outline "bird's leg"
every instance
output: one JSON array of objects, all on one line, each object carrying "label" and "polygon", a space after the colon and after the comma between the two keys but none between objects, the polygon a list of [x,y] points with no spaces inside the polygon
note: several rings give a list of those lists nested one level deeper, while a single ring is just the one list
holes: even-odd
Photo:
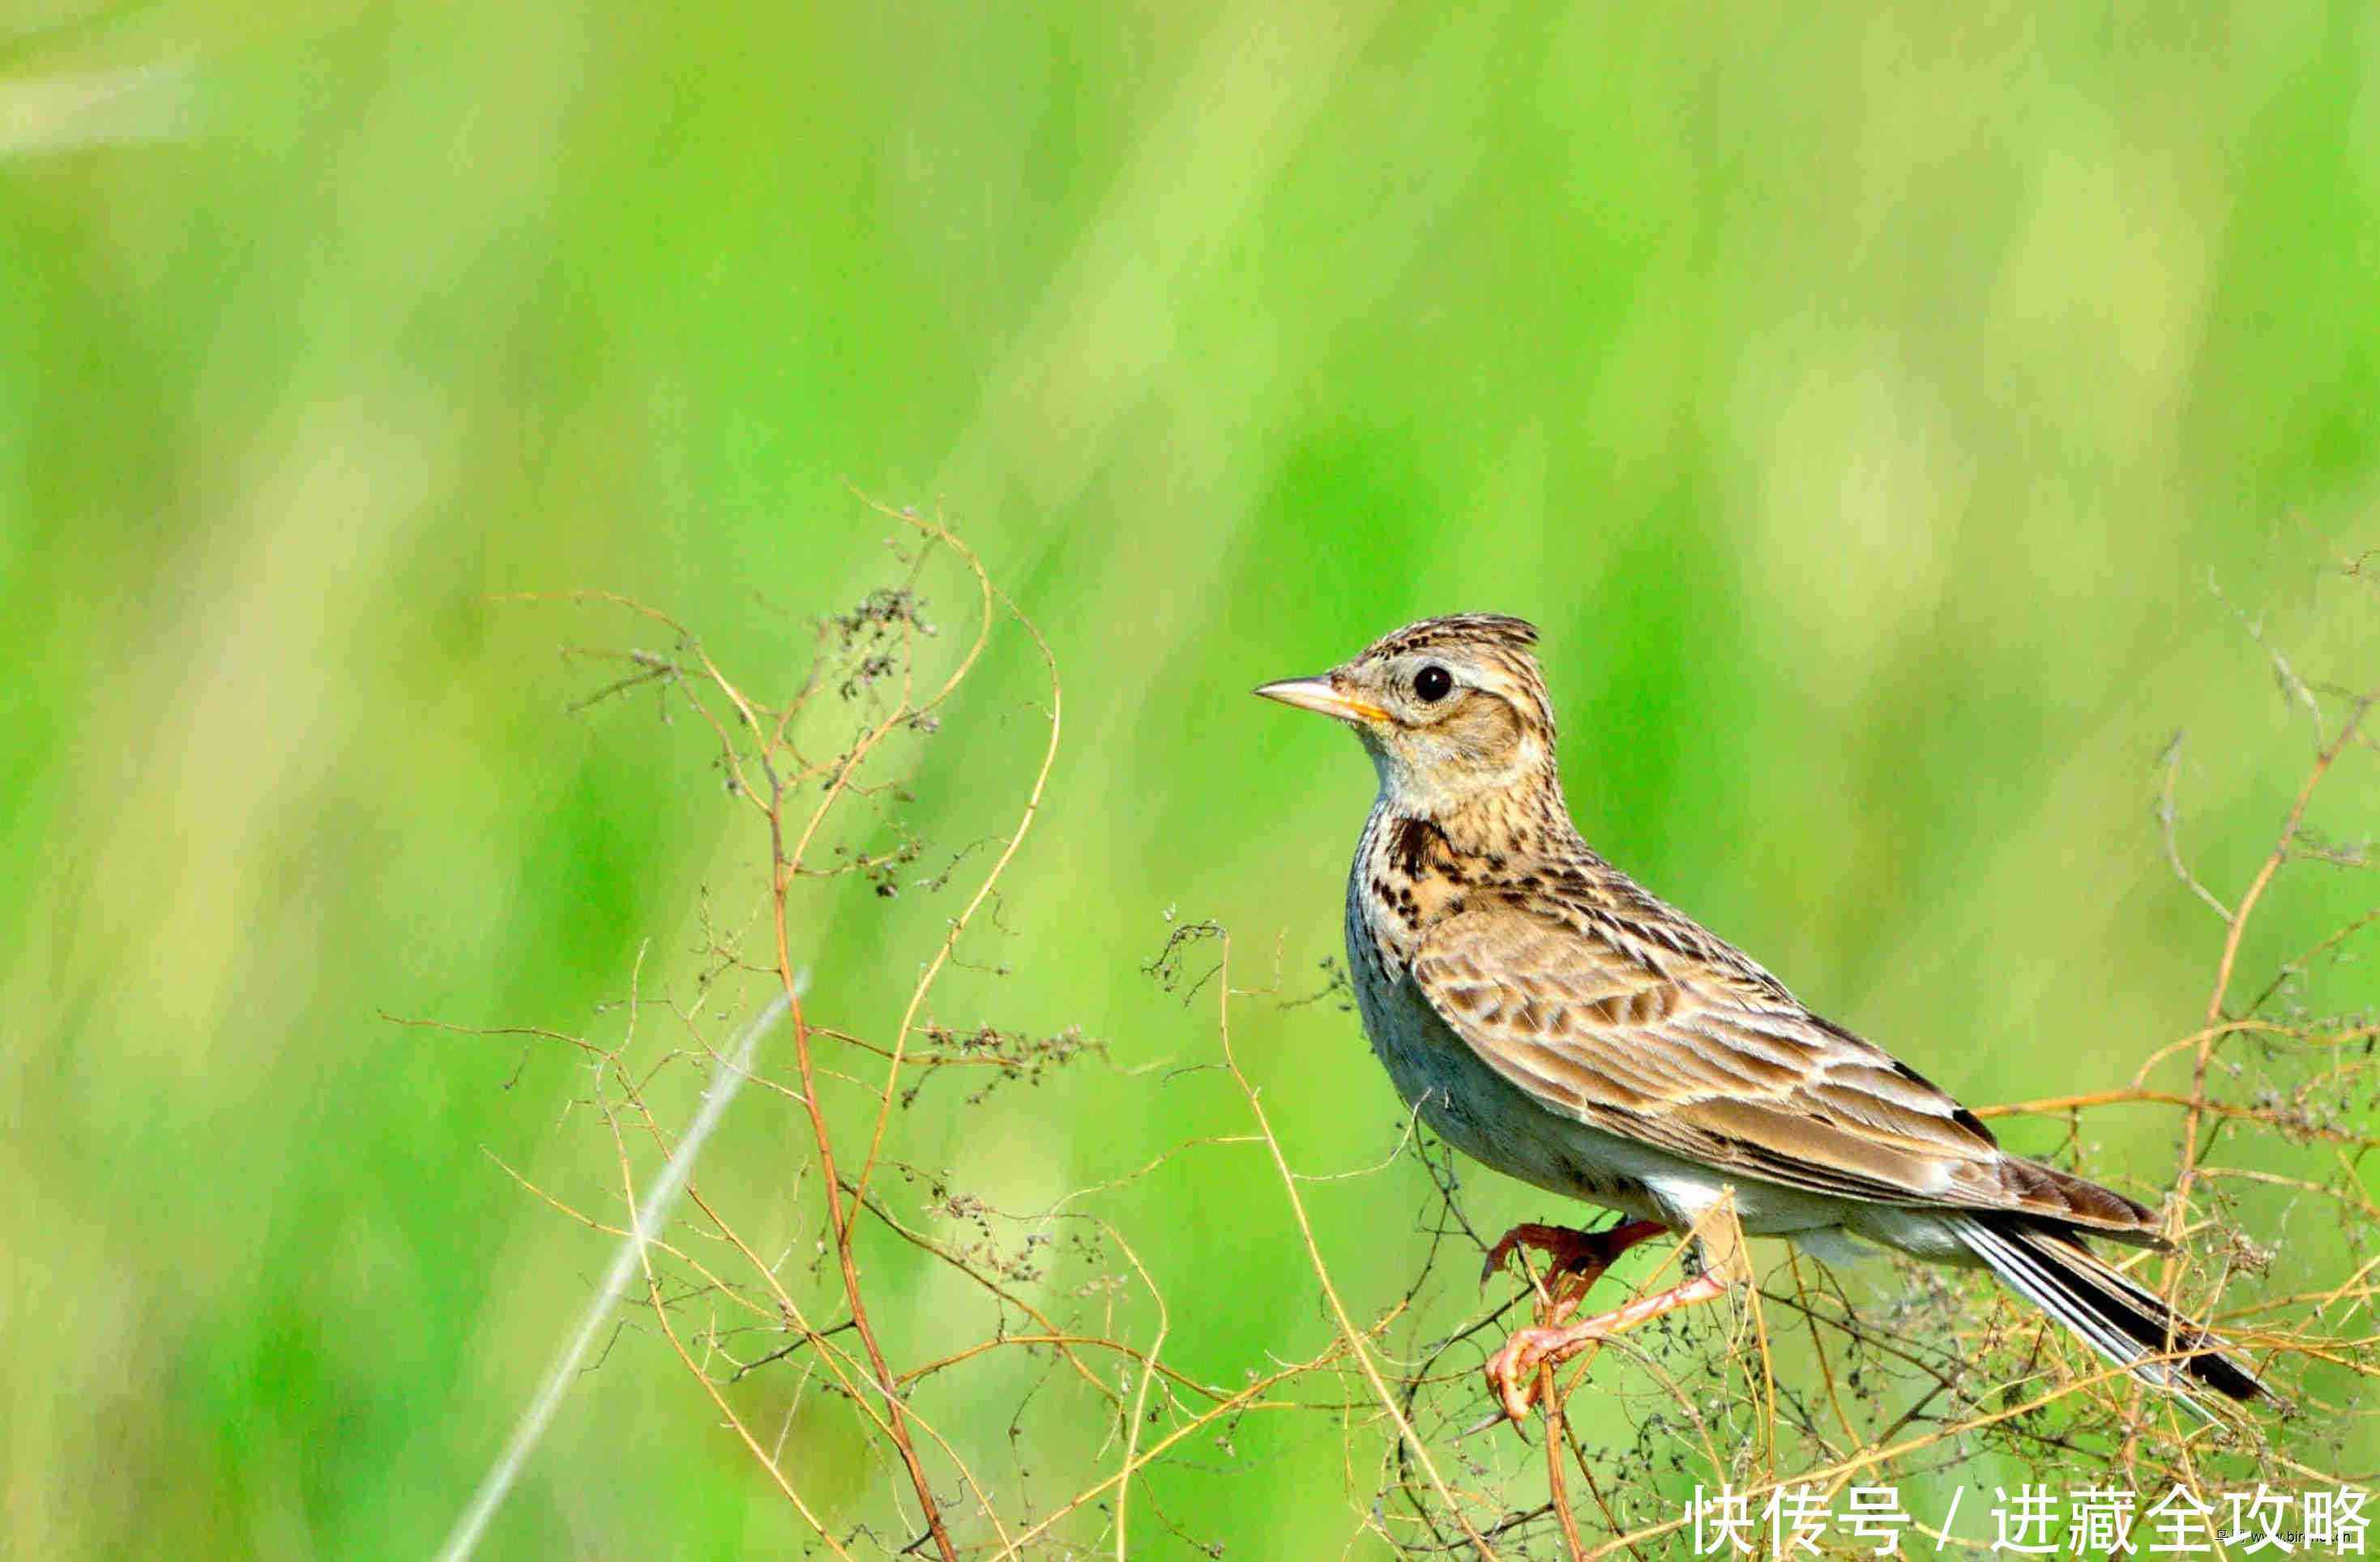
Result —
[{"label": "bird's leg", "polygon": [[1542,1366],[1558,1365],[1594,1343],[1670,1312],[1723,1296],[1732,1288],[1733,1280],[1716,1271],[1707,1271],[1667,1290],[1636,1299],[1620,1308],[1565,1326],[1538,1326],[1517,1330],[1486,1365],[1486,1374],[1506,1414],[1516,1422],[1524,1419],[1537,1391],[1536,1376]]},{"label": "bird's leg", "polygon": [[1525,1247],[1546,1253],[1552,1261],[1548,1274],[1550,1312],[1544,1321],[1557,1324],[1574,1311],[1610,1264],[1633,1246],[1666,1232],[1667,1228],[1652,1221],[1631,1221],[1595,1233],[1547,1224],[1526,1223],[1510,1228],[1488,1251],[1482,1270],[1482,1285],[1494,1277],[1516,1249]]}]

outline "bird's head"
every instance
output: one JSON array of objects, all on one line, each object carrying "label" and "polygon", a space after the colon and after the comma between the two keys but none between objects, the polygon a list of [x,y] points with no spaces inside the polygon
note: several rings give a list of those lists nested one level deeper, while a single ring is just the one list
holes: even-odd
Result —
[{"label": "bird's head", "polygon": [[1462,614],[1425,620],[1388,635],[1340,666],[1318,675],[1267,684],[1255,694],[1334,717],[1353,726],[1376,763],[1384,794],[1403,814],[1439,818],[1477,799],[1554,781],[1554,725],[1550,706],[1532,647],[1537,633],[1525,620],[1493,614]]}]

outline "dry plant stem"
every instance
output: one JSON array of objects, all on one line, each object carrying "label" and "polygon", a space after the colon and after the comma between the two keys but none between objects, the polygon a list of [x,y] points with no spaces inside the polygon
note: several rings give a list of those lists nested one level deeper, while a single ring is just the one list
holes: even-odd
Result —
[{"label": "dry plant stem", "polygon": [[[2201,1136],[2209,1072],[2216,1047],[2225,1032],[2225,1006],[2249,919],[2289,854],[2314,792],[2355,736],[2369,702],[2359,698],[2343,720],[2336,737],[2322,748],[2296,794],[2276,842],[2227,920],[2227,929],[2193,1059],[2191,1093],[2182,1130],[2181,1163],[2168,1204],[2171,1225],[2178,1228],[2186,1220],[2189,1199],[2200,1174]],[[2136,1413],[2145,1392],[2137,1383],[2128,1392],[2128,1428],[2119,1459],[2128,1471],[2133,1467],[2141,1421]],[[2183,1254],[2178,1247],[2165,1258],[2157,1290],[2169,1307],[2177,1299],[2184,1271]]]},{"label": "dry plant stem", "polygon": [[[649,1246],[639,1243],[636,1249],[647,1285],[648,1302],[674,1350],[689,1372],[700,1381],[714,1403],[797,1513],[814,1529],[838,1556],[848,1557],[849,1553],[834,1540],[752,1432],[735,1413],[709,1374],[694,1361],[670,1321],[668,1305],[661,1290]],[[624,1196],[630,1210],[638,1208],[638,1194],[625,1136],[607,1103],[601,1108],[616,1149]],[[797,1008],[796,984],[789,982],[786,988],[787,1000]]]},{"label": "dry plant stem", "polygon": [[735,1411],[710,1375],[696,1362],[668,1319],[669,1309],[647,1254],[643,1260],[648,1286],[648,1301],[671,1346],[686,1370],[700,1381],[714,1404],[784,1496],[835,1556],[848,1558],[850,1555],[800,1495],[766,1448]]},{"label": "dry plant stem", "polygon": [[1125,1444],[1116,1488],[1115,1528],[1115,1553],[1118,1562],[1123,1562],[1128,1554],[1128,1502],[1140,1428],[1144,1418],[1149,1391],[1157,1374],[1157,1360],[1169,1331],[1170,1318],[1161,1292],[1129,1245],[1110,1228],[1110,1234],[1141,1279],[1158,1310],[1158,1320],[1154,1338],[1145,1357],[1133,1403],[1125,1416]]},{"label": "dry plant stem", "polygon": [[1389,1388],[1337,1290],[1320,1253],[1296,1181],[1261,1102],[1260,1094],[1240,1068],[1231,1044],[1230,1006],[1232,990],[1230,980],[1231,941],[1226,934],[1217,978],[1220,1034],[1225,1066],[1245,1096],[1279,1175],[1310,1262],[1343,1338],[1380,1404],[1415,1456],[1438,1495],[1481,1557],[1492,1562],[1497,1554],[1454,1498],[1427,1447]]},{"label": "dry plant stem", "polygon": [[2240,1119],[2276,1125],[2313,1139],[2350,1144],[2365,1147],[2380,1147],[2380,1137],[2357,1134],[2295,1120],[2289,1113],[2266,1108],[2246,1107],[2194,1096],[2127,1087],[1973,1108],[1976,1116],[1986,1119],[2020,1115],[2047,1115],[2105,1106],[2131,1104],[2164,1105],[2189,1108],[2194,1117],[2208,1115]]},{"label": "dry plant stem", "polygon": [[[1741,1285],[1761,1370],[1759,1383],[1764,1393],[1759,1417],[1761,1438],[1761,1469],[1765,1474],[1774,1474],[1779,1398],[1774,1361],[1759,1290],[1747,1263],[1742,1273]],[[1720,1207],[1725,1219],[1732,1229],[1730,1234],[1737,1253],[1741,1253],[1745,1238],[1736,1222],[1731,1200]]]},{"label": "dry plant stem", "polygon": [[[870,1405],[861,1388],[856,1363],[807,1318],[795,1299],[785,1289],[771,1267],[764,1263],[728,1222],[712,1207],[698,1187],[689,1184],[686,1191],[688,1201],[699,1210],[716,1230],[765,1281],[779,1310],[777,1317],[815,1349],[838,1385],[880,1433],[892,1435],[892,1424]],[[622,1077],[623,1096],[636,1111],[646,1131],[666,1156],[673,1153],[670,1142],[633,1084]],[[696,1272],[710,1278],[710,1271],[695,1264]]]},{"label": "dry plant stem", "polygon": [[[900,1376],[905,1386],[999,1350],[1023,1348],[1093,1349],[1113,1352],[1160,1376],[1170,1383],[1212,1402],[1222,1402],[1232,1396],[1218,1387],[1202,1384],[1140,1348],[1105,1337],[1074,1333],[1056,1334],[1013,1334],[978,1341],[952,1353],[905,1371]],[[1339,1408],[1294,1401],[1275,1401],[1247,1408],[1264,1411],[1301,1411]],[[1103,1394],[1120,1414],[1125,1410],[1118,1391],[1094,1380],[1090,1386]]]},{"label": "dry plant stem", "polygon": [[[763,722],[748,701],[706,660],[706,666],[738,711],[759,748],[759,763],[768,781],[767,814],[772,862],[771,916],[779,979],[789,1001],[797,1069],[820,1167],[829,1224],[850,1317],[886,1408],[886,1427],[905,1468],[923,1517],[943,1562],[956,1562],[956,1550],[908,1428],[908,1417],[897,1378],[887,1362],[867,1307],[830,1131],[820,1095],[808,1026],[795,990],[789,937],[788,894],[802,854],[826,816],[847,787],[867,750],[900,721],[916,714],[905,695],[893,717],[880,722],[854,746],[808,818],[798,846],[787,852],[783,807],[788,785],[771,759],[783,741],[785,717],[772,728]],[[947,693],[980,651],[981,635],[943,692]],[[902,515],[929,536],[950,540],[946,530]]]},{"label": "dry plant stem", "polygon": [[[955,1549],[907,1430],[899,1378],[889,1368],[867,1312],[857,1270],[853,1229],[878,1155],[916,1014],[968,920],[986,900],[1028,829],[1055,756],[1058,735],[1054,662],[1050,737],[1022,820],[916,986],[894,1043],[875,1126],[847,1206],[819,1091],[808,1025],[797,1004],[793,1011],[796,1058],[806,1108],[819,1156],[834,1245],[851,1317],[888,1409],[888,1430],[905,1464],[929,1530],[945,1562],[955,1562]],[[905,671],[903,696],[892,712],[867,733],[844,760],[790,853],[785,845],[782,808],[785,784],[762,756],[771,783],[770,820],[773,867],[771,908],[781,980],[792,972],[786,900],[803,857],[826,816],[845,791],[866,753],[887,734],[946,697],[977,660],[989,635],[994,595],[980,564],[947,530],[887,510],[961,553],[983,587],[985,613],[976,640],[948,681],[927,702],[911,704]],[[1019,615],[1047,660],[1049,648]],[[762,737],[770,747],[782,737],[782,719],[776,732]],[[749,708],[738,697],[737,704],[751,722]]]},{"label": "dry plant stem", "polygon": [[[647,1235],[647,1245],[684,1265],[704,1281],[709,1293],[722,1295],[759,1318],[776,1325],[789,1324],[806,1343],[815,1347],[841,1386],[881,1431],[888,1429],[862,1396],[845,1353],[834,1349],[825,1334],[811,1325],[771,1271],[710,1205],[698,1188],[690,1184],[686,1194],[719,1232],[768,1283],[777,1303],[773,1310],[750,1299],[690,1253],[658,1236]],[[527,1192],[560,1213],[601,1234],[625,1239],[634,1235],[630,1229],[610,1225],[567,1204],[497,1157],[493,1157],[501,1169]],[[630,1089],[624,1097],[636,1108],[649,1133],[669,1153],[669,1144],[640,1099]]]},{"label": "dry plant stem", "polygon": [[[2192,1101],[2184,1124],[2183,1161],[2176,1184],[2172,1206],[2178,1212],[2185,1206],[2198,1170],[2198,1138],[2211,1059],[2226,1017],[2223,1011],[2249,918],[2287,857],[2297,838],[2313,794],[2342,752],[2352,742],[2368,706],[2360,700],[2346,717],[2336,738],[2320,751],[2285,820],[2280,835],[2230,916],[2204,1018],[2205,1027],[2193,1061]],[[2179,1258],[2168,1258],[2162,1292],[2169,1303],[2180,1275]]]},{"label": "dry plant stem", "polygon": [[1568,1497],[1564,1469],[1564,1455],[1568,1446],[1561,1399],[1556,1388],[1552,1366],[1540,1365],[1538,1388],[1545,1437],[1549,1500],[1573,1562],[1585,1557],[1585,1545]]},{"label": "dry plant stem", "polygon": [[[1122,1397],[1084,1362],[1068,1342],[1076,1339],[1025,1297],[987,1276],[956,1253],[901,1222],[871,1196],[856,1201],[897,1236],[944,1262],[1006,1304],[1013,1306],[1043,1328],[1047,1341],[1058,1345],[1062,1357],[1092,1389],[1106,1398],[1112,1406],[1121,1408]],[[1079,1343],[1094,1344],[1136,1357],[1139,1353],[1117,1341],[1086,1338]],[[972,1348],[964,1355],[972,1355],[997,1345],[1013,1343],[1034,1337],[1010,1336]],[[1215,1390],[1201,1387],[1184,1375],[1166,1368],[1167,1375],[1212,1398],[1220,1397]],[[902,1375],[904,1383],[922,1375],[941,1363],[930,1363]]]},{"label": "dry plant stem", "polygon": [[[1557,1388],[1554,1364],[1548,1360],[1537,1367],[1536,1394],[1544,1433],[1549,1507],[1557,1519],[1573,1562],[1584,1555],[1584,1544],[1568,1495],[1563,1457],[1568,1444],[1562,1403],[1566,1396]],[[1558,1284],[1566,1278],[1558,1294],[1530,1265],[1527,1269],[1540,1326],[1559,1324],[1581,1304],[1609,1263],[1583,1272],[1563,1267],[1572,1258],[1555,1247],[1549,1247],[1556,1259],[1554,1275]],[[1557,1243],[1570,1234],[1562,1229],[1528,1224],[1508,1230],[1490,1250],[1483,1266],[1483,1277],[1500,1270],[1506,1253],[1524,1244]]]},{"label": "dry plant stem", "polygon": [[[614,1306],[614,1297],[630,1277],[632,1263],[650,1273],[650,1233],[666,1222],[678,1195],[686,1189],[696,1158],[732,1102],[757,1046],[781,1011],[774,1004],[747,1023],[733,1060],[718,1059],[703,1108],[679,1147],[668,1155],[660,1175],[639,1203],[632,1182],[628,1189],[631,1227],[579,1325],[571,1335],[504,1449],[460,1518],[441,1556],[458,1558],[470,1556],[548,1428],[599,1329]],[[632,977],[628,1033],[632,1039],[636,1029],[638,981]],[[641,975],[643,952],[640,948],[636,970]]]},{"label": "dry plant stem", "polygon": [[1011,613],[1032,639],[1042,657],[1050,676],[1049,737],[1021,817],[996,860],[960,914],[953,919],[940,947],[917,982],[895,1034],[883,1089],[865,1158],[853,1182],[864,1193],[879,1158],[905,1054],[906,1044],[929,991],[953,952],[958,939],[1009,866],[1036,818],[1058,751],[1062,723],[1062,695],[1053,655],[1036,627],[1011,605]]},{"label": "dry plant stem", "polygon": [[[1601,1518],[1607,1530],[1616,1533],[1623,1528],[1599,1486],[1585,1454],[1569,1430],[1565,1420],[1563,1423],[1564,1440]],[[1582,1554],[1583,1546],[1573,1544],[1573,1561]],[[1633,1553],[1642,1562],[1641,1555]]]},{"label": "dry plant stem", "polygon": [[[685,1190],[686,1196],[767,1283],[784,1320],[814,1348],[841,1387],[880,1431],[892,1436],[893,1425],[868,1404],[856,1375],[856,1365],[807,1319],[794,1297],[786,1291],[775,1274],[714,1209],[696,1184],[689,1181]],[[646,1102],[637,1082],[628,1077],[617,1053],[601,1055],[617,1079],[622,1097],[666,1161],[674,1156],[676,1149]],[[803,978],[797,975],[787,1004],[788,1013],[796,1013]],[[619,1132],[616,1119],[607,1106],[603,1115],[617,1139]],[[636,1009],[632,997],[630,1027],[634,1030]],[[697,1265],[698,1273],[709,1273]]]},{"label": "dry plant stem", "polygon": [[[886,1428],[904,1462],[928,1528],[944,1562],[956,1562],[956,1550],[913,1441],[898,1379],[883,1355],[860,1284],[852,1226],[860,1204],[856,1197],[846,1209],[830,1128],[824,1116],[808,1021],[793,991],[788,905],[790,889],[804,855],[828,814],[851,784],[862,759],[884,736],[946,697],[973,665],[989,636],[994,596],[979,563],[940,526],[877,505],[877,509],[960,552],[982,587],[983,614],[976,639],[941,690],[921,704],[911,702],[907,659],[904,661],[903,696],[892,712],[869,729],[844,758],[792,849],[788,850],[783,806],[789,784],[771,757],[783,744],[790,707],[772,727],[763,723],[749,702],[706,660],[706,667],[736,708],[759,748],[759,763],[768,781],[767,817],[771,848],[771,918],[780,982],[788,995],[803,1100],[819,1158],[829,1225],[849,1313],[886,1409]],[[872,1167],[877,1146],[873,1142],[854,1193],[864,1192],[866,1168]],[[991,887],[988,879],[968,909],[979,904]],[[917,988],[910,1012],[922,999],[929,975]],[[892,1073],[897,1079],[900,1047],[896,1042]],[[893,1084],[888,1080],[884,1107],[888,1111]],[[1001,866],[1014,854],[1014,839]]]},{"label": "dry plant stem", "polygon": [[1314,1359],[1289,1366],[1250,1383],[1246,1387],[1175,1429],[1134,1458],[1113,1474],[1082,1490],[1002,1547],[992,1562],[1002,1562],[1019,1554],[1019,1548],[1039,1538],[1064,1518],[1091,1502],[1179,1444],[1225,1416],[1258,1405],[1274,1387],[1321,1370],[1338,1357],[1345,1348],[1342,1341]]},{"label": "dry plant stem", "polygon": [[[842,1181],[836,1170],[832,1136],[819,1095],[808,1027],[795,987],[788,932],[786,902],[789,878],[781,868],[772,900],[772,914],[781,983],[789,1001],[797,1068],[820,1169],[829,1222],[848,1310],[886,1407],[888,1432],[902,1458],[943,1562],[956,1562],[956,1551],[931,1490],[931,1483],[908,1434],[905,1411],[897,1381],[885,1360],[868,1313],[850,1231],[843,1207]],[[774,810],[783,794],[772,791],[771,829],[778,851],[782,852],[781,816]]]},{"label": "dry plant stem", "polygon": [[[1788,1263],[1794,1284],[1796,1300],[1808,1326],[1813,1356],[1818,1366],[1829,1408],[1852,1445],[1855,1446],[1863,1440],[1841,1400],[1820,1332],[1816,1314],[1809,1305],[1802,1265],[1802,1254],[1798,1249],[1789,1249]],[[1832,1455],[1836,1452],[1822,1441],[1821,1445]]]},{"label": "dry plant stem", "polygon": [[[689,1183],[685,1194],[716,1229],[767,1282],[785,1323],[814,1349],[838,1385],[879,1431],[898,1441],[893,1423],[869,1404],[858,1379],[858,1364],[811,1323],[774,1273],[712,1207],[698,1188]],[[624,1100],[633,1109],[645,1131],[667,1158],[674,1150],[633,1081],[628,1080],[614,1058],[610,1059],[619,1079]],[[962,1462],[958,1470],[980,1501],[984,1497]],[[616,1139],[620,1136],[616,1119],[607,1107],[603,1114]],[[708,1391],[717,1399],[717,1389],[708,1374],[699,1372]],[[674,1345],[677,1344],[673,1326],[664,1319],[662,1326],[672,1333]],[[677,1346],[690,1368],[697,1366],[680,1346]],[[651,1287],[648,1253],[649,1291]],[[696,1272],[709,1275],[698,1265]],[[747,1443],[756,1441],[746,1432]],[[625,1161],[625,1144],[620,1150]]]}]

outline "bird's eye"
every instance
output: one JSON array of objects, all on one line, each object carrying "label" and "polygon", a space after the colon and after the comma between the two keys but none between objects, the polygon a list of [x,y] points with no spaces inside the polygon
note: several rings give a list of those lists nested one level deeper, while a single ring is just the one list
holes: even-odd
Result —
[{"label": "bird's eye", "polygon": [[1445,697],[1451,691],[1453,680],[1447,668],[1435,664],[1424,666],[1416,674],[1414,681],[1414,690],[1418,698],[1427,703],[1434,703]]}]

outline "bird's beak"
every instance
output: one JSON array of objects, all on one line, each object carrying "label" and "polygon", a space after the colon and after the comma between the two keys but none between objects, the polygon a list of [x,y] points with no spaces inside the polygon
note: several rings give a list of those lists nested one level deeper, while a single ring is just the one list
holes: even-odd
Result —
[{"label": "bird's beak", "polygon": [[1326,676],[1281,680],[1262,685],[1252,691],[1257,696],[1352,722],[1378,722],[1388,720],[1388,712],[1375,706],[1340,694]]}]

